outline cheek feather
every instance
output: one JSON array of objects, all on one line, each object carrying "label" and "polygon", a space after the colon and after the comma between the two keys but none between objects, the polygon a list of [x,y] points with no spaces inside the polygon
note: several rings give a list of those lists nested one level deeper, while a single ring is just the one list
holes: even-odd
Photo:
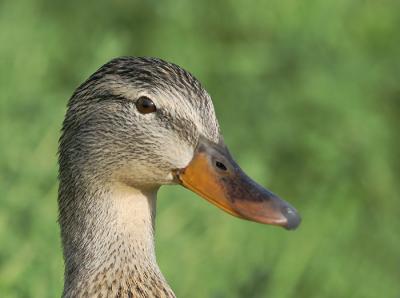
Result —
[{"label": "cheek feather", "polygon": [[167,161],[171,165],[171,169],[182,168],[186,166],[190,162],[193,157],[194,152],[194,148],[186,142],[181,139],[173,132],[169,131],[165,131],[162,137],[160,137],[163,141],[163,146],[162,146],[160,154],[166,162]]}]

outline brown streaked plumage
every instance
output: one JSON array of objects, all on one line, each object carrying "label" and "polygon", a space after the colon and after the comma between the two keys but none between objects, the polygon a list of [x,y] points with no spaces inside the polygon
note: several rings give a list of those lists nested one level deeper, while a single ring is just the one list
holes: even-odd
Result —
[{"label": "brown streaked plumage", "polygon": [[113,60],[104,65],[76,90],[69,102],[63,126],[59,149],[59,217],[65,264],[64,297],[175,297],[158,267],[154,251],[154,226],[157,191],[161,185],[179,183],[192,190],[226,211],[238,217],[259,222],[283,226],[290,229],[298,226],[300,219],[294,208],[257,184],[245,175],[231,157],[223,141],[210,97],[196,78],[178,66],[156,58],[144,58],[122,57]]}]

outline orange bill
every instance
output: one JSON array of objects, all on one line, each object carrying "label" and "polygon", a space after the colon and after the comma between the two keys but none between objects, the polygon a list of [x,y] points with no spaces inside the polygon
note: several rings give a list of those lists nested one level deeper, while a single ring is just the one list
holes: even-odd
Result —
[{"label": "orange bill", "polygon": [[244,219],[266,224],[281,226],[287,229],[295,229],[300,223],[301,219],[295,208],[249,178],[234,161],[226,147],[222,144],[215,144],[201,137],[191,162],[185,168],[177,170],[175,174],[177,179],[182,185],[196,193],[211,203],[232,215]]}]

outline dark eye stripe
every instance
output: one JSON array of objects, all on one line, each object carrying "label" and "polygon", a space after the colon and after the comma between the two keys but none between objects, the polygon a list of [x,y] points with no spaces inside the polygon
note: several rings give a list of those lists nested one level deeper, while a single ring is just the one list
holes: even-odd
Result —
[{"label": "dark eye stripe", "polygon": [[195,145],[197,141],[197,128],[193,122],[184,117],[175,114],[173,115],[164,109],[159,109],[157,112],[157,120],[159,121],[159,125],[167,129],[178,133],[181,139],[187,140],[191,144]]},{"label": "dark eye stripe", "polygon": [[145,96],[141,96],[136,102],[136,107],[139,112],[143,114],[146,114],[151,113],[156,111],[157,109],[153,101],[149,98]]}]

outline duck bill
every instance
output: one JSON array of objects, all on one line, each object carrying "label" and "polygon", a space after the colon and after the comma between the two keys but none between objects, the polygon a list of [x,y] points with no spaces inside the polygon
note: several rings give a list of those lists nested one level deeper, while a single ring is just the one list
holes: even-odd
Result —
[{"label": "duck bill", "polygon": [[185,187],[196,193],[208,201],[230,214],[240,218],[265,224],[281,226],[287,229],[295,229],[300,223],[301,219],[296,210],[289,204],[255,182],[245,174],[232,158],[227,148],[223,143],[219,144],[212,143],[204,138],[201,138],[191,161],[185,168],[177,170],[175,174],[179,182]]}]

